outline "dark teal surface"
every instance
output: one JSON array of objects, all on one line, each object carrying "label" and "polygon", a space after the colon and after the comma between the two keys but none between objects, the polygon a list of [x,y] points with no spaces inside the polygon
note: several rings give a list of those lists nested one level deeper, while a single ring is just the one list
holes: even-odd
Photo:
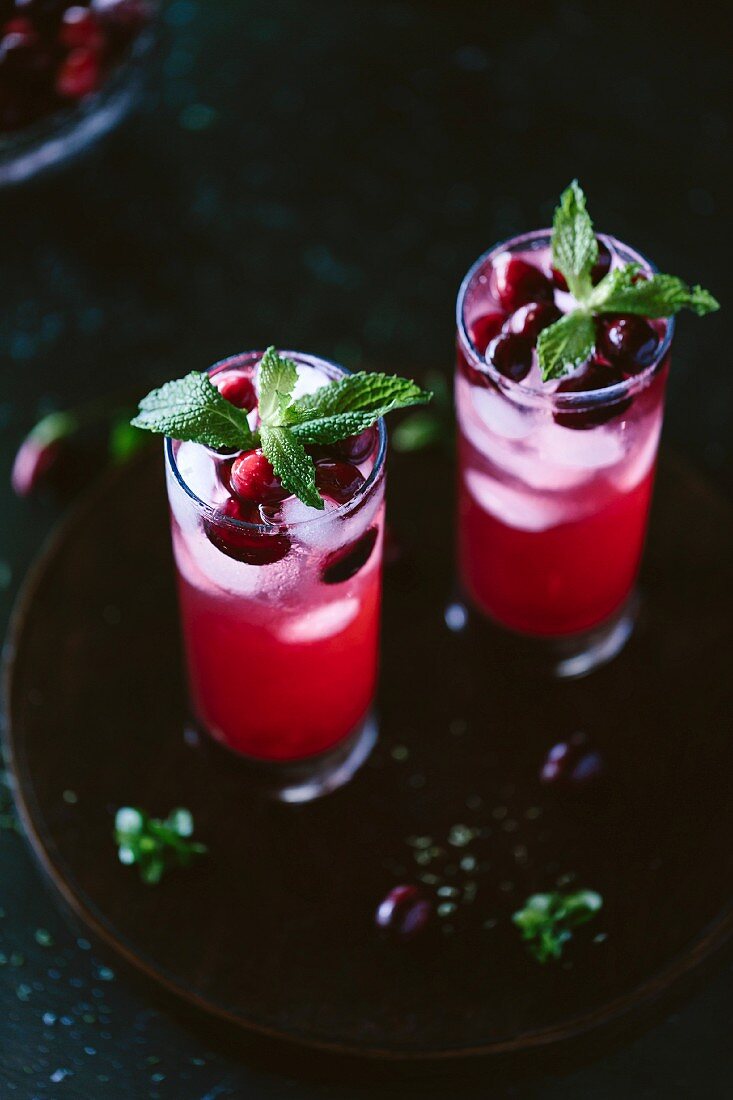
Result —
[{"label": "dark teal surface", "polygon": [[[158,83],[143,112],[92,156],[21,191],[0,193],[3,287],[0,311],[0,470],[0,592],[4,619],[24,573],[58,512],[47,504],[17,502],[5,477],[16,446],[40,413],[129,384],[141,389],[235,351],[274,342],[335,357],[350,366],[379,364],[404,371],[451,365],[454,299],[459,281],[475,257],[499,237],[549,221],[558,191],[576,174],[584,183],[597,226],[627,240],[671,272],[709,287],[725,305],[731,301],[729,241],[731,177],[728,36],[708,7],[675,12],[675,5],[525,4],[262,0],[174,0],[167,9],[167,36]],[[112,973],[61,921],[5,811],[0,812],[0,1096],[96,1098],[332,1098],[365,1095],[357,1086],[305,1084],[253,1071],[209,1048]],[[631,1045],[567,1076],[529,1085],[415,1086],[415,1096],[727,1097],[733,1084],[730,1036],[733,1004],[729,972],[724,972],[674,1016]],[[713,318],[682,318],[675,346],[666,437],[731,495],[733,382],[725,310]],[[441,519],[451,504],[437,501]]]}]

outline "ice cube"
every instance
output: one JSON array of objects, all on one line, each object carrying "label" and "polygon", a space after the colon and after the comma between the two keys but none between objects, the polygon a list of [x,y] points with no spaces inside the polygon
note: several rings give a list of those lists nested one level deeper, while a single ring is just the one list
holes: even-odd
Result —
[{"label": "ice cube", "polygon": [[535,443],[540,460],[553,466],[579,470],[594,471],[607,468],[622,460],[627,450],[628,422],[622,421],[614,425],[600,426],[586,430],[572,430],[552,422],[545,423],[536,434]]},{"label": "ice cube", "polygon": [[285,643],[298,644],[322,640],[341,633],[354,619],[359,611],[359,600],[355,597],[348,597],[317,606],[305,613],[286,617],[277,626],[278,637]]},{"label": "ice cube", "polygon": [[467,469],[464,474],[468,490],[480,506],[487,512],[507,525],[521,530],[538,532],[575,518],[573,506],[563,499],[554,498],[548,494],[541,494],[511,487],[474,469]]},{"label": "ice cube", "polygon": [[484,425],[491,431],[504,438],[515,440],[525,438],[534,430],[535,420],[530,410],[522,408],[499,392],[493,390],[474,387],[472,395],[473,407]]}]

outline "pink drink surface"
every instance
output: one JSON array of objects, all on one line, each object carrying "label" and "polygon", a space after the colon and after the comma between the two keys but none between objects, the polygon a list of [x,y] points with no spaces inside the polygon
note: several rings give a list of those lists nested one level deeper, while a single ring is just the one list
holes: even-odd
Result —
[{"label": "pink drink surface", "polygon": [[[197,719],[210,735],[232,750],[260,760],[292,761],[328,750],[357,729],[369,712],[375,688],[381,588],[383,505],[383,474],[343,506],[327,497],[325,516],[293,498],[267,506],[272,525],[269,531],[244,534],[227,520],[208,522],[184,491],[168,463],[168,481],[180,605],[191,698]],[[220,509],[231,504],[228,457],[223,459],[195,443],[174,444],[177,467],[184,482],[201,499]],[[297,394],[310,391],[329,380],[311,367],[300,364]],[[372,451],[354,463],[362,478],[368,478],[376,458],[376,431]],[[262,522],[246,504],[241,513],[253,522]]]},{"label": "pink drink surface", "polygon": [[[549,396],[559,384],[542,382],[534,351],[526,377],[509,382],[489,376],[476,356],[487,329],[491,336],[503,317],[485,320],[491,313],[504,314],[490,274],[467,292],[464,309],[467,330],[475,342],[474,355],[459,338],[456,395],[459,434],[459,560],[463,587],[479,609],[514,631],[537,636],[571,635],[594,627],[624,606],[638,573],[648,517],[662,416],[667,364],[640,383],[632,398],[591,412],[565,411],[555,418]],[[615,364],[600,361],[579,369],[565,388],[575,387],[575,379],[601,377],[607,369],[610,384],[631,377]],[[552,279],[548,247],[516,253]],[[554,301],[563,312],[572,307],[570,295],[554,290]],[[660,345],[665,323],[654,322]]]}]

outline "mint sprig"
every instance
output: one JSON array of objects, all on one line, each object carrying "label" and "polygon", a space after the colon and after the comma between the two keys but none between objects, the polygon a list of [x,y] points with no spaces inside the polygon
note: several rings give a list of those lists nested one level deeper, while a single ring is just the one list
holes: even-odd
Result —
[{"label": "mint sprig", "polygon": [[140,809],[132,807],[122,807],[116,813],[114,834],[118,849],[118,858],[124,865],[137,865],[141,880],[150,885],[157,884],[165,872],[175,867],[188,867],[196,857],[207,852],[206,846],[191,839],[194,829],[193,817],[186,808],[175,809],[163,820],[150,816]]},{"label": "mint sprig", "polygon": [[591,289],[590,273],[598,257],[598,246],[591,219],[587,211],[585,196],[577,180],[573,180],[563,193],[554,215],[551,252],[554,266],[564,274],[570,292],[579,300],[585,300]]},{"label": "mint sprig", "polygon": [[632,313],[654,318],[669,317],[687,307],[700,316],[718,309],[720,305],[711,294],[699,286],[690,287],[677,277],[658,273],[646,278],[640,275],[640,264],[631,263],[610,272],[594,287],[591,281],[591,272],[598,255],[598,246],[582,189],[575,179],[563,193],[554,216],[551,248],[553,264],[561,273],[578,304],[575,309],[541,332],[537,346],[539,363],[543,381],[559,378],[573,370],[592,355],[595,347],[595,332],[593,318],[601,314]]},{"label": "mint sprig", "polygon": [[324,503],[316,487],[315,466],[304,445],[331,444],[369,428],[379,419],[393,410],[428,402],[432,395],[407,379],[384,374],[361,372],[341,378],[297,399],[291,397],[297,381],[297,366],[292,360],[280,356],[274,347],[269,347],[259,363],[258,376],[260,427],[258,432],[250,429],[247,414],[224,399],[205,374],[194,372],[182,379],[168,383],[151,393],[140,402],[140,412],[131,422],[136,427],[213,447],[247,450],[260,446],[284,486],[312,508],[323,509]]},{"label": "mint sprig", "polygon": [[178,440],[198,442],[210,447],[224,447],[248,449],[256,445],[255,435],[250,428],[246,412],[234,406],[221,395],[205,373],[192,372],[183,378],[169,382],[150,393],[140,401],[138,415],[131,420],[132,426],[165,435]]},{"label": "mint sprig", "polygon": [[512,919],[527,944],[529,952],[542,964],[561,958],[565,945],[572,939],[573,929],[592,919],[602,909],[603,901],[602,896],[595,891],[584,889],[566,894],[555,892],[531,895],[525,902],[523,908],[513,914]]}]

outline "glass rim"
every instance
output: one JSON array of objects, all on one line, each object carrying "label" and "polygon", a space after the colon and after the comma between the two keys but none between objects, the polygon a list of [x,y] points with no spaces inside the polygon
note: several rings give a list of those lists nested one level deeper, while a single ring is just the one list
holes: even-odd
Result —
[{"label": "glass rim", "polygon": [[[196,507],[208,519],[235,530],[255,532],[266,537],[278,536],[285,532],[299,530],[338,517],[344,517],[355,511],[368,496],[381,478],[385,464],[387,445],[387,431],[383,417],[376,422],[378,441],[377,451],[372,469],[362,485],[351,499],[335,508],[328,510],[308,519],[276,524],[252,523],[224,515],[219,508],[201,499],[188,484],[180,472],[174,451],[173,443],[180,442],[170,437],[165,437],[164,444],[165,457],[176,481]],[[307,353],[290,350],[278,349],[278,354],[322,371],[331,377],[348,376],[354,372],[331,360]],[[264,349],[233,354],[217,361],[205,372],[210,375],[226,369],[234,369],[258,364],[265,353]]]},{"label": "glass rim", "polygon": [[[469,335],[465,317],[465,300],[476,276],[486,264],[498,254],[540,240],[550,242],[553,229],[545,228],[516,235],[496,243],[482,254],[470,267],[460,285],[456,303],[456,323],[461,350],[466,354],[472,367],[489,378],[505,393],[523,404],[539,406],[547,405],[565,409],[582,409],[592,406],[615,404],[627,396],[643,389],[649,384],[665,362],[675,332],[675,317],[666,318],[666,331],[652,363],[637,374],[605,388],[583,391],[549,392],[519,383],[505,377],[477,351]],[[609,234],[597,233],[597,238],[611,247],[613,251],[628,256],[631,262],[638,262],[644,271],[651,274],[658,272],[656,266],[641,253]]]}]

